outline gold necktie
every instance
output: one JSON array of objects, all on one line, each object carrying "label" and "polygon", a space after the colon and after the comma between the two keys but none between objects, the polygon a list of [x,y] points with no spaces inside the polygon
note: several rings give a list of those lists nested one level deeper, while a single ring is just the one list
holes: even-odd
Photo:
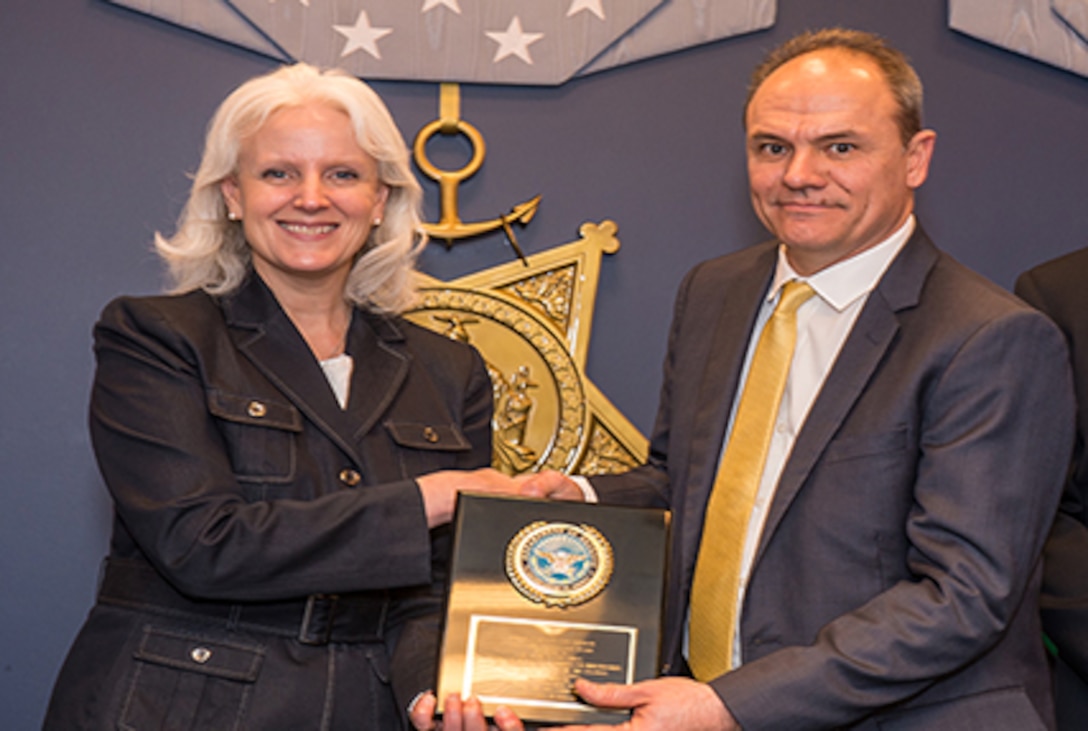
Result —
[{"label": "gold necktie", "polygon": [[734,419],[732,430],[717,472],[705,515],[702,537],[694,574],[690,605],[689,664],[696,679],[706,682],[723,674],[731,668],[741,565],[748,523],[764,468],[796,341],[796,311],[814,292],[807,283],[791,280],[783,285],[779,302],[759,337]]}]

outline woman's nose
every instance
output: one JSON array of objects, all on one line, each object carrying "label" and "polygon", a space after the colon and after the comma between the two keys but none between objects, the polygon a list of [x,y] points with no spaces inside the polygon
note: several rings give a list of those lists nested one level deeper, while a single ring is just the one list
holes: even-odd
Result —
[{"label": "woman's nose", "polygon": [[295,200],[296,206],[304,210],[314,210],[319,209],[327,205],[324,184],[319,175],[305,175],[300,179]]}]

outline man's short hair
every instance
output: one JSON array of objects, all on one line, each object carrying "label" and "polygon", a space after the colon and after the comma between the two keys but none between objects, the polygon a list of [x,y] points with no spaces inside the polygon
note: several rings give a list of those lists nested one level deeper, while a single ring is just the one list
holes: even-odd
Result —
[{"label": "man's short hair", "polygon": [[797,57],[825,49],[842,49],[869,57],[882,71],[899,108],[897,123],[903,144],[907,144],[922,127],[923,89],[920,79],[904,54],[892,47],[881,37],[872,33],[843,28],[829,28],[815,31],[807,31],[792,38],[770,52],[754,70],[750,79],[744,110],[746,118],[748,108],[755,93],[765,80],[778,68]]}]

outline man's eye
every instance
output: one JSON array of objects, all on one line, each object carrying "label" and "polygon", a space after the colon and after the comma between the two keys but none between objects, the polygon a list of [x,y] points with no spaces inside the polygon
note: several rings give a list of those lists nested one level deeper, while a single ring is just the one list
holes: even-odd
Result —
[{"label": "man's eye", "polygon": [[838,142],[831,145],[831,151],[837,154],[845,154],[851,152],[855,147],[852,143]]},{"label": "man's eye", "polygon": [[783,144],[777,143],[765,143],[762,147],[763,152],[767,154],[777,156],[783,154],[786,148]]}]

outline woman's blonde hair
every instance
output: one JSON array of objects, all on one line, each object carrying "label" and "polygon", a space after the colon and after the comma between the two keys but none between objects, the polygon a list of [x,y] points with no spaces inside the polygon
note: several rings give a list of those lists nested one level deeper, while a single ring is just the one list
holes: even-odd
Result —
[{"label": "woman's blonde hair", "polygon": [[316,103],[326,104],[349,115],[359,146],[378,163],[379,181],[389,189],[382,225],[373,227],[348,277],[344,294],[349,300],[380,313],[400,313],[415,302],[414,262],[426,239],[420,224],[421,189],[410,168],[408,149],[390,114],[378,95],[362,81],[337,69],[323,71],[300,62],[244,82],[223,101],[209,124],[203,156],[174,236],[155,235],[155,247],[168,266],[175,294],[200,289],[213,294],[226,294],[236,289],[247,275],[252,263],[240,222],[229,220],[220,184],[236,172],[241,143],[257,132],[274,111]]}]

